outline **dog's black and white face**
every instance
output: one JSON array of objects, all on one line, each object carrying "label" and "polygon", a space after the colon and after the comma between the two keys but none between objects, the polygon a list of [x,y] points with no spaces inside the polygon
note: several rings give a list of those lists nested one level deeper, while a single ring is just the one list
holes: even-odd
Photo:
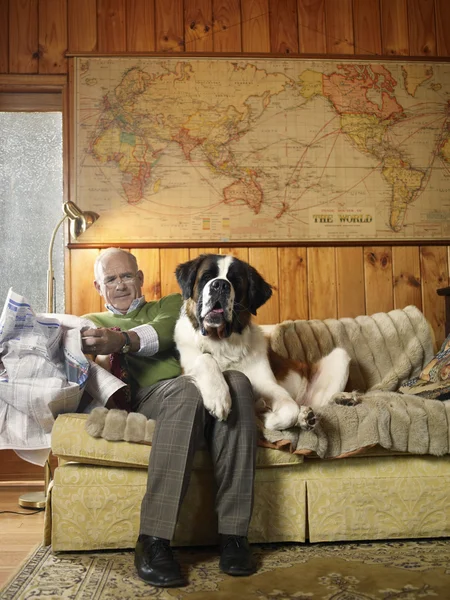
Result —
[{"label": "dog's black and white face", "polygon": [[186,313],[195,329],[200,330],[203,335],[221,339],[229,337],[233,333],[241,333],[250,321],[251,314],[256,315],[257,309],[265,303],[272,295],[271,287],[254,268],[245,262],[231,256],[210,254],[203,254],[195,259],[179,265],[175,273],[183,295]]}]

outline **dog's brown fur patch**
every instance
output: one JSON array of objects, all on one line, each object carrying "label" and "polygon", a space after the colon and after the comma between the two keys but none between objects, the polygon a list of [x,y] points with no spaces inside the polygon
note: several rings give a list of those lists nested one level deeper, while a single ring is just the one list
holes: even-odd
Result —
[{"label": "dog's brown fur patch", "polygon": [[268,357],[271,368],[278,382],[279,381],[283,381],[287,376],[290,370],[298,373],[303,377],[310,381],[314,373],[312,372],[316,370],[306,363],[289,358],[285,358],[276,353],[268,346]]}]

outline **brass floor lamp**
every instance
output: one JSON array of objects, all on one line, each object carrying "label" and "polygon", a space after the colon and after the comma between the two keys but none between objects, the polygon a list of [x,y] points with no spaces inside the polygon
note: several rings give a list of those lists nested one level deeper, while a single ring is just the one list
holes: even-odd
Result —
[{"label": "brass floor lamp", "polygon": [[[63,204],[63,210],[64,214],[53,230],[50,241],[48,252],[47,287],[47,312],[51,313],[55,312],[55,304],[54,297],[55,283],[53,265],[53,249],[56,235],[60,227],[66,219],[70,219],[70,230],[71,236],[75,239],[90,227],[100,216],[94,212],[88,211],[82,211],[75,203],[68,201]],[[44,491],[33,492],[22,494],[19,498],[19,505],[24,508],[40,509],[45,507],[46,497],[48,488],[51,478],[51,471],[48,458],[44,466]]]}]

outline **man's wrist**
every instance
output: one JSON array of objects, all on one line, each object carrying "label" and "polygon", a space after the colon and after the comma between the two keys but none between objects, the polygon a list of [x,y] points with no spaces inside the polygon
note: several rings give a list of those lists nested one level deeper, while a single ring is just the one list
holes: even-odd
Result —
[{"label": "man's wrist", "polygon": [[121,335],[123,336],[124,340],[124,342],[119,352],[122,354],[126,354],[132,350],[132,342],[130,336],[127,332],[123,331],[121,331]]}]

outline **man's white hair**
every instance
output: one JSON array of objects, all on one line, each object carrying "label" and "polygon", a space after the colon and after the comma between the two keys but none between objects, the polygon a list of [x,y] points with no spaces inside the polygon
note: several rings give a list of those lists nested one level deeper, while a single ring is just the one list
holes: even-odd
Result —
[{"label": "man's white hair", "polygon": [[138,270],[138,266],[136,257],[131,253],[123,249],[114,247],[110,247],[102,251],[97,257],[94,264],[94,276],[96,281],[99,282],[99,278],[101,277],[100,269],[104,259],[114,254],[119,253],[125,254],[130,257],[134,265],[136,273]]}]

